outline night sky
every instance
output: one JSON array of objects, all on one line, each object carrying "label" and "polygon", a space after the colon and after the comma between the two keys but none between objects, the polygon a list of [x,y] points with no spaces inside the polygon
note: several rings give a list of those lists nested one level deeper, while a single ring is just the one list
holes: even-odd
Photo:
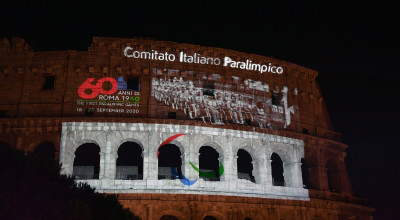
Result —
[{"label": "night sky", "polygon": [[335,130],[342,133],[342,141],[349,145],[346,161],[356,196],[368,199],[370,205],[376,208],[375,219],[400,219],[400,215],[396,209],[400,206],[399,198],[400,156],[400,144],[394,139],[400,135],[399,122],[400,68],[398,64],[400,60],[400,9],[398,1],[355,2],[347,1],[308,1],[307,5],[299,1],[275,1],[262,3],[247,1],[236,2],[228,1],[200,1],[180,3],[182,1],[168,1],[145,3],[112,1],[105,3],[94,1],[83,3],[79,1],[38,1],[15,0],[0,2],[0,37],[23,37],[36,51],[45,50],[64,50],[69,49],[86,50],[94,36],[131,38],[144,37],[160,40],[196,44],[230,49],[272,57],[313,69],[319,72],[318,78]]}]

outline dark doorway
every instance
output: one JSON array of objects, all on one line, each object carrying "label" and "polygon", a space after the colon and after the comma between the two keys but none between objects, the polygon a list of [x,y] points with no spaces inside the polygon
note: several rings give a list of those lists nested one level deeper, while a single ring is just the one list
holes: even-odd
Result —
[{"label": "dark doorway", "polygon": [[73,175],[77,179],[99,179],[100,161],[100,148],[98,145],[91,143],[87,143],[78,147],[75,153],[75,157],[73,167]]},{"label": "dark doorway", "polygon": [[309,181],[309,171],[308,169],[309,167],[307,163],[303,157],[301,160],[301,161],[302,181],[303,179],[303,188],[308,189],[310,189],[311,185]]},{"label": "dark doorway", "polygon": [[273,153],[271,157],[272,163],[271,161],[272,177],[272,181],[274,186],[285,186],[285,183],[283,173],[284,171],[283,166],[283,162],[278,154],[274,153]]},{"label": "dark doorway", "polygon": [[254,177],[252,173],[253,169],[252,158],[250,154],[245,150],[241,149],[239,149],[237,155],[238,156],[237,161],[237,171],[238,179],[246,179],[251,181],[255,183],[255,181]]},{"label": "dark doorway", "polygon": [[119,147],[118,152],[118,156],[116,164],[116,179],[133,180],[143,179],[143,159],[142,152],[143,152],[142,148],[139,144],[132,142],[125,142]]},{"label": "dark doorway", "polygon": [[158,163],[158,179],[176,179],[181,178],[181,173],[182,175],[181,168],[182,163],[181,160],[181,156],[182,154],[178,146],[177,146],[173,144],[167,144],[165,145],[164,145],[159,148]]},{"label": "dark doorway", "polygon": [[200,155],[199,158],[199,165],[200,175],[199,173],[200,178],[201,178],[206,181],[220,181],[219,164],[219,153],[213,148],[209,146],[202,146],[199,151]]}]

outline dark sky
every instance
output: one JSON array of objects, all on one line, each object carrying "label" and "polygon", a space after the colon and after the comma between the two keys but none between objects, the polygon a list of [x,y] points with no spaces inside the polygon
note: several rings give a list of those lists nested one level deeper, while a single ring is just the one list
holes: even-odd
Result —
[{"label": "dark sky", "polygon": [[35,50],[64,50],[69,49],[86,50],[94,36],[127,37],[143,37],[232,49],[281,59],[319,71],[318,78],[335,130],[343,134],[343,142],[349,145],[347,163],[353,186],[356,195],[368,199],[371,205],[376,208],[376,219],[400,219],[396,208],[400,206],[398,184],[394,181],[400,177],[399,159],[400,155],[399,144],[395,139],[400,133],[399,122],[400,68],[398,64],[400,60],[399,44],[400,40],[399,5],[398,1],[355,2],[351,1],[330,1],[322,0],[310,1],[306,4],[301,1],[262,1],[263,3],[248,1],[196,1],[192,2],[170,1],[139,3],[135,1],[124,2],[112,1],[105,3],[98,1],[38,1],[15,0],[0,2],[0,37],[24,37]]}]

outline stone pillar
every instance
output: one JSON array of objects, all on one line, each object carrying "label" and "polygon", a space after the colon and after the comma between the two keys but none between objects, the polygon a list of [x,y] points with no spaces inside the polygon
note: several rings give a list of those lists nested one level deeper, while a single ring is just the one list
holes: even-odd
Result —
[{"label": "stone pillar", "polygon": [[[219,162],[220,163],[222,164],[224,168],[224,172],[222,176],[220,177],[220,181],[230,182],[237,179],[236,177],[234,176],[238,174],[234,172],[234,159],[232,155],[223,155],[225,156],[221,157],[218,158]],[[229,153],[228,151],[227,153]]]},{"label": "stone pillar", "polygon": [[146,180],[148,177],[149,161],[149,155],[148,151],[144,151],[142,152],[143,162],[143,180]]},{"label": "stone pillar", "polygon": [[252,161],[253,167],[253,175],[255,179],[256,184],[263,184],[261,185],[267,184],[267,176],[266,178],[267,173],[266,168],[266,164],[265,160],[261,159],[257,159]]},{"label": "stone pillar", "polygon": [[272,160],[268,159],[265,159],[265,167],[264,165],[265,173],[264,171],[265,175],[265,185],[270,186],[272,186],[273,185],[272,180],[272,168],[271,166]]},{"label": "stone pillar", "polygon": [[184,176],[186,172],[185,167],[187,167],[186,164],[187,159],[186,158],[188,157],[188,153],[185,152],[181,153],[180,160],[181,158],[181,171]]},{"label": "stone pillar", "polygon": [[104,172],[101,179],[115,179],[115,158],[111,158],[111,143],[109,140],[109,134],[107,134],[107,137],[105,145],[105,150],[104,154],[102,154],[104,158],[104,161],[99,163],[104,166],[104,167],[99,170],[103,170]]},{"label": "stone pillar", "polygon": [[100,162],[99,166],[100,164],[99,173],[99,177],[100,181],[102,179],[106,179],[105,172],[106,162],[105,160],[106,152],[99,151],[101,152],[99,152],[100,156]]},{"label": "stone pillar", "polygon": [[67,132],[65,128],[63,128],[63,129],[60,142],[60,153],[61,157],[59,159],[59,163],[62,164],[61,170],[60,173],[63,174],[68,175],[72,175],[73,169],[73,162],[74,156],[75,155],[71,154],[71,150],[68,150],[66,147]]},{"label": "stone pillar", "polygon": [[186,161],[182,160],[182,163],[185,163],[184,170],[182,168],[182,171],[186,178],[190,179],[191,180],[198,179],[199,177],[199,173],[194,169],[192,167],[189,163],[188,161],[192,162],[196,167],[199,167],[199,153],[191,152],[187,153],[186,152],[184,157]]},{"label": "stone pillar", "polygon": [[[220,179],[221,181],[230,182],[237,179],[237,167],[237,163],[233,163],[237,161],[234,158],[235,155],[232,155],[233,148],[232,145],[233,138],[232,136],[228,136],[226,141],[227,145],[225,149],[225,156],[224,154],[222,158],[220,154],[219,162],[224,166],[224,173],[222,177]],[[222,145],[221,147],[224,149]]]},{"label": "stone pillar", "polygon": [[288,186],[293,187],[298,187],[302,188],[303,184],[302,179],[301,167],[301,163],[299,162],[291,162],[293,163],[288,163],[285,167],[285,172],[288,168],[289,173],[285,175],[285,182],[287,177],[289,178],[287,182],[289,183]]},{"label": "stone pillar", "polygon": [[159,139],[157,136],[152,133],[149,133],[149,141],[148,150],[149,148],[148,157],[147,155],[148,160],[147,165],[148,163],[147,169],[145,172],[147,171],[147,178],[145,179],[152,180],[158,180],[158,162],[157,153],[158,147],[160,143],[158,143]]}]

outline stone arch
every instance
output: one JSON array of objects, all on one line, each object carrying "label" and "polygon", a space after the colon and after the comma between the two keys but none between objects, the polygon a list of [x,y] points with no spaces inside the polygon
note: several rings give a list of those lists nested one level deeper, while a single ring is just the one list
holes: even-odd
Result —
[{"label": "stone arch", "polygon": [[182,171],[184,171],[184,152],[182,152],[182,148],[175,144],[178,142],[170,142],[170,143],[163,145],[159,148],[157,150],[157,154],[158,158],[157,160],[158,174],[158,178],[159,180],[164,179],[174,179],[181,178],[182,176]]},{"label": "stone arch", "polygon": [[203,146],[209,146],[213,148],[219,153],[219,157],[222,158],[223,158],[225,154],[224,154],[225,152],[222,144],[215,140],[207,140],[200,142],[200,144],[196,146],[195,151],[195,152],[199,152],[200,148]]},{"label": "stone arch", "polygon": [[75,150],[74,154],[75,156],[73,160],[73,170],[72,174],[78,179],[100,179],[101,160],[101,156],[100,154],[101,150],[100,146],[93,143],[86,143],[81,145]]},{"label": "stone arch", "polygon": [[55,143],[57,143],[55,139],[53,138],[46,138],[40,137],[38,138],[37,138],[29,144],[27,149],[25,149],[26,153],[27,151],[32,152],[34,152],[38,145],[43,144],[41,143],[49,142],[53,143],[53,144],[55,147],[55,151],[59,150],[57,148],[57,147]]},{"label": "stone arch", "polygon": [[205,145],[201,147],[200,148],[198,152],[199,158],[198,157],[200,173],[199,171],[199,177],[205,181],[221,181],[221,176],[224,175],[220,172],[222,161],[221,163],[221,159],[223,159],[216,149],[211,146]]},{"label": "stone arch", "polygon": [[91,143],[98,145],[100,148],[100,153],[105,152],[105,146],[104,146],[100,144],[96,140],[90,139],[78,139],[80,140],[76,140],[73,142],[71,150],[73,154],[74,154],[78,147],[84,144]]},{"label": "stone arch", "polygon": [[252,144],[251,141],[240,141],[240,142],[234,145],[233,148],[233,154],[239,150],[240,149],[242,149],[248,152],[254,161],[262,158],[262,155],[258,154],[261,152],[259,152],[261,147],[256,147],[262,145],[258,145],[256,141],[252,141],[254,142]]},{"label": "stone arch", "polygon": [[143,167],[144,163],[143,152],[143,146],[135,142],[127,141],[118,146],[115,168],[116,167],[115,179],[134,180],[143,179]]},{"label": "stone arch", "polygon": [[216,218],[218,220],[228,220],[228,218],[219,212],[215,211],[209,211],[204,214],[203,215],[200,219],[202,220],[206,218],[208,216],[210,216]]},{"label": "stone arch", "polygon": [[111,157],[114,158],[117,156],[117,148],[126,142],[134,142],[138,144],[142,147],[143,152],[148,152],[149,148],[148,143],[147,145],[147,140],[141,132],[137,132],[119,131],[120,132],[113,131],[110,139],[111,141],[111,147],[112,145],[111,152]]},{"label": "stone arch", "polygon": [[272,185],[277,186],[285,186],[285,183],[288,182],[286,178],[285,173],[284,162],[281,157],[278,153],[274,152],[272,154],[270,158],[271,160],[271,169],[272,181]]},{"label": "stone arch", "polygon": [[240,179],[246,179],[255,183],[256,183],[254,174],[254,167],[255,165],[254,160],[251,154],[246,150],[242,148],[238,149],[236,154],[237,156],[237,178]]},{"label": "stone arch", "polygon": [[56,158],[56,148],[53,142],[47,141],[45,141],[37,145],[33,152],[33,155],[38,158],[40,159],[51,160],[55,160]]},{"label": "stone arch", "polygon": [[161,219],[162,216],[165,216],[170,215],[175,217],[179,219],[180,220],[190,219],[188,217],[184,215],[185,214],[180,211],[175,209],[168,209],[161,211],[157,217],[158,218],[154,218],[158,220]]},{"label": "stone arch", "polygon": [[239,220],[248,220],[246,219],[255,220],[265,220],[270,218],[264,216],[266,215],[263,212],[262,214],[262,210],[255,208],[257,209],[240,209],[240,211],[236,212],[236,218]]},{"label": "stone arch", "polygon": [[294,161],[291,155],[290,149],[284,149],[288,147],[287,145],[283,145],[279,144],[280,145],[272,145],[272,146],[269,150],[267,154],[267,158],[270,158],[274,152],[275,153],[278,154],[284,163],[289,163]]},{"label": "stone arch", "polygon": [[117,159],[118,153],[118,151],[121,145],[127,142],[132,142],[138,144],[141,148],[143,153],[148,148],[146,147],[145,149],[145,145],[144,147],[143,142],[136,138],[123,138],[125,139],[118,140],[115,144],[114,150],[112,150],[112,158],[113,158]]},{"label": "stone arch", "polygon": [[184,156],[186,152],[189,152],[186,146],[186,148],[185,148],[181,141],[179,141],[175,139],[176,140],[171,141],[170,144],[172,144],[176,145],[179,149],[182,155],[182,160],[186,159],[184,157]]},{"label": "stone arch", "polygon": [[[223,146],[219,141],[214,139],[212,140],[208,140],[206,139],[208,138],[204,137],[195,148],[195,152],[198,153],[200,152],[201,147],[206,146],[208,146],[212,148],[218,153],[218,157],[219,163],[220,163],[225,167],[224,159],[225,153]],[[220,177],[220,181],[224,181],[225,177],[225,175],[223,175]],[[199,156],[199,167],[200,165],[200,154]]]},{"label": "stone arch", "polygon": [[[76,149],[80,146],[87,143],[91,143],[95,144],[100,147],[100,157],[102,156],[101,154],[106,151],[105,150],[105,146],[101,144],[97,141],[89,138],[75,139],[72,140],[68,138],[66,138],[66,140],[61,143],[60,154],[59,161],[62,166],[61,173],[64,174],[68,175],[72,175],[73,171],[73,166],[75,155]],[[67,135],[67,133],[66,133],[62,135]]]}]

